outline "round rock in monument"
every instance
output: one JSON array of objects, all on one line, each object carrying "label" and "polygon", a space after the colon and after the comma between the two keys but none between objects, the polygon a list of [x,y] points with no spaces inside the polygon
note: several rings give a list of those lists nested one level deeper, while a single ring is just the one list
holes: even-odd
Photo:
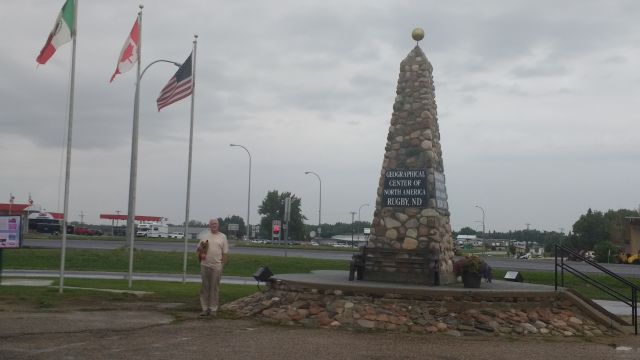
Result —
[{"label": "round rock in monument", "polygon": [[425,34],[423,29],[421,28],[415,28],[412,32],[412,37],[415,41],[419,41],[423,39]]}]

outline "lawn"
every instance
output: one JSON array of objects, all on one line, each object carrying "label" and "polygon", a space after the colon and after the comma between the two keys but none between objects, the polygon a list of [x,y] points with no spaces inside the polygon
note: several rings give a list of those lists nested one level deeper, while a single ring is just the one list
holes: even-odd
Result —
[{"label": "lawn", "polygon": [[[54,280],[52,287],[0,286],[0,302],[7,304],[24,305],[40,308],[54,308],[63,304],[87,304],[137,302],[179,303],[184,304],[180,309],[191,311],[199,311],[200,307],[198,298],[200,284],[196,283],[165,282],[149,281],[135,281],[129,290],[127,280],[112,280],[80,279],[66,278],[64,287],[73,287],[95,289],[110,289],[144,291],[151,293],[140,297],[131,293],[122,293],[106,292],[82,289],[65,288],[64,293],[59,293],[58,280]],[[221,305],[254,293],[259,290],[254,286],[221,284],[220,295]]]},{"label": "lawn", "polygon": [[[224,272],[225,275],[244,276],[251,276],[260,265],[267,265],[275,274],[294,273],[307,273],[313,270],[348,270],[348,262],[341,260],[328,260],[288,257],[283,257],[231,254]],[[99,271],[128,272],[129,252],[125,249],[101,250],[67,249],[66,254],[65,269],[71,271]],[[60,268],[60,249],[17,249],[4,251],[3,267],[7,269],[21,269],[56,270]],[[134,254],[133,272],[162,273],[183,273],[183,252],[164,252],[136,250]],[[195,254],[188,254],[187,273],[192,274],[199,274],[200,270]]]},{"label": "lawn", "polygon": [[[338,260],[329,260],[289,257],[259,256],[253,255],[231,254],[229,262],[224,272],[225,275],[243,276],[251,276],[260,265],[268,265],[274,274],[296,273],[306,273],[316,270],[348,270],[348,261]],[[107,250],[97,250],[67,249],[65,269],[69,271],[95,271],[128,272],[128,253],[125,249]],[[3,269],[23,269],[60,270],[60,251],[56,249],[18,249],[4,251]],[[183,266],[183,252],[160,252],[137,250],[134,256],[134,272],[161,273],[181,274]],[[595,299],[615,299],[593,286],[571,275],[566,274],[565,279],[565,286],[576,290],[587,297]],[[554,286],[554,272],[526,271],[521,271],[525,282]],[[607,276],[593,275],[592,277],[621,293],[628,294],[629,290]],[[189,254],[187,270],[188,274],[199,274],[199,267],[194,254]],[[500,279],[504,278],[505,270],[499,269],[494,269],[494,279]],[[628,278],[632,283],[640,285],[640,279]]]}]

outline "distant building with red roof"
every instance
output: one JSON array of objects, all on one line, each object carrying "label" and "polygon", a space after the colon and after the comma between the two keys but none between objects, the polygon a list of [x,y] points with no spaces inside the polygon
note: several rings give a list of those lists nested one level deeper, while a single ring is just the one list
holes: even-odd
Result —
[{"label": "distant building with red roof", "polygon": [[27,208],[31,206],[30,204],[15,204],[17,203],[12,204],[8,203],[0,203],[0,215],[11,215],[18,216],[23,215],[23,213]]}]

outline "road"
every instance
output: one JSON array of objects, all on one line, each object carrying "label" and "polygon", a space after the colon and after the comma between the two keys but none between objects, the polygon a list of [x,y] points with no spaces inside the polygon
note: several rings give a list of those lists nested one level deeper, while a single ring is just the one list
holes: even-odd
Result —
[{"label": "road", "polygon": [[[320,259],[345,260],[351,260],[352,253],[347,251],[304,250],[297,248],[287,248],[287,256]],[[184,242],[171,240],[141,240],[135,242],[136,249],[153,251],[180,252],[184,251]],[[125,245],[124,241],[107,240],[89,239],[84,240],[67,240],[67,248],[88,249],[107,249],[107,250],[120,248]],[[286,249],[268,248],[236,247],[231,247],[229,251],[233,254],[259,255],[268,256],[284,256]],[[61,241],[55,240],[24,239],[23,246],[42,248],[61,248]],[[196,244],[191,241],[188,245],[188,251],[195,251]]]},{"label": "road", "polygon": [[88,309],[84,306],[83,311],[39,309],[0,311],[0,352],[2,359],[155,359],[203,359],[320,360],[353,359],[357,360],[384,359],[388,360],[411,359],[509,360],[514,358],[531,359],[551,359],[555,358],[589,360],[615,359],[619,360],[636,359],[640,346],[637,336],[623,335],[613,337],[552,339],[517,336],[472,336],[456,337],[438,334],[431,335],[376,331],[367,332],[269,325],[250,319],[196,319],[197,315],[181,312],[178,321],[145,303],[145,309]]},{"label": "road", "polygon": [[[537,259],[527,260],[489,257],[484,258],[493,268],[517,271],[554,271],[554,259]],[[348,251],[310,250],[295,248],[288,248],[286,256],[319,259],[342,260],[350,260],[352,253]],[[154,251],[172,251],[183,252],[185,242],[169,240],[142,240],[135,243],[136,249]],[[93,239],[85,240],[67,240],[67,248],[90,249],[116,249],[124,246],[124,241],[116,241]],[[230,247],[230,254],[240,254],[270,256],[284,256],[286,250],[273,248]],[[619,264],[600,264],[614,273],[627,277],[640,278],[640,266]],[[62,242],[58,240],[47,240],[25,239],[22,246],[45,248],[60,248]],[[600,271],[580,262],[566,262],[580,271],[587,273],[600,273]],[[188,246],[188,251],[195,251],[195,244],[191,242]]]}]

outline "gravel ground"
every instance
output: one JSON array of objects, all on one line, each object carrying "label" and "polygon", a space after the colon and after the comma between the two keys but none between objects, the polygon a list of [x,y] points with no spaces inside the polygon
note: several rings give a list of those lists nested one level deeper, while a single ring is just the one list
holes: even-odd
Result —
[{"label": "gravel ground", "polygon": [[[168,313],[156,306],[116,309],[76,311],[72,309],[49,311],[39,311],[31,309],[12,309],[0,304],[0,359],[224,359],[332,359],[471,359],[475,360],[524,359],[640,359],[640,336],[627,335],[615,337],[550,339],[511,337],[475,337],[459,338],[443,335],[421,335],[373,332],[353,332],[337,329],[314,329],[265,325],[252,320],[238,320],[219,318],[200,319],[194,314]],[[175,314],[181,320],[173,321]]]}]

